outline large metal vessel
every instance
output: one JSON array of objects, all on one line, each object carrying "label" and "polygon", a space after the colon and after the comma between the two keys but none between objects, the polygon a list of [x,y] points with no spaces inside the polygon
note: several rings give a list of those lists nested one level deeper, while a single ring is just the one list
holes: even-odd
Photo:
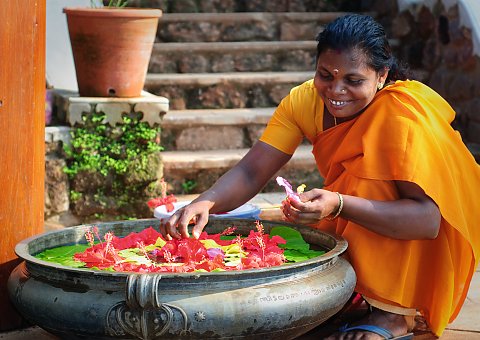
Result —
[{"label": "large metal vessel", "polygon": [[[278,225],[287,225],[300,231],[307,242],[326,251],[324,255],[302,262],[275,267],[251,270],[207,273],[147,274],[108,272],[71,268],[37,259],[33,255],[47,249],[69,244],[84,242],[84,233],[90,227],[84,225],[44,234],[20,242],[15,249],[18,256],[24,260],[11,274],[8,284],[9,293],[12,301],[18,310],[26,319],[52,333],[66,339],[281,339],[294,339],[320,324],[340,310],[352,294],[356,281],[354,270],[349,263],[340,256],[347,248],[347,243],[344,239],[307,227],[278,222],[262,221],[266,233]],[[103,223],[97,224],[101,235],[110,230],[119,237],[158,224],[157,219]],[[211,219],[206,229],[210,233],[217,233],[230,226],[237,226],[237,232],[244,234],[256,227],[252,219]]]}]

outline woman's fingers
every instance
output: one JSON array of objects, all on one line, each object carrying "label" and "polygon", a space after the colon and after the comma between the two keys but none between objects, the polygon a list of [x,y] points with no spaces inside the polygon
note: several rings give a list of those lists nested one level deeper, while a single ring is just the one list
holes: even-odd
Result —
[{"label": "woman's fingers", "polygon": [[165,226],[166,235],[168,235],[174,238],[179,239],[183,237],[189,237],[187,229],[187,225],[183,225],[185,218],[184,219],[185,212],[184,208],[182,208],[175,212],[169,219],[166,223]]},{"label": "woman's fingers", "polygon": [[174,225],[173,226],[167,223],[166,226],[166,237],[174,238],[176,239],[180,239],[181,237],[180,233],[179,233]]},{"label": "woman's fingers", "polygon": [[179,232],[182,238],[189,238],[190,236],[188,232],[188,226],[193,219],[193,223],[197,222],[196,221],[196,216],[193,212],[192,214],[189,209],[185,208],[186,209],[183,209],[182,213],[179,218],[176,225],[177,232]]},{"label": "woman's fingers", "polygon": [[314,189],[307,191],[303,193],[299,194],[299,196],[302,202],[305,202],[318,200],[322,198],[322,197],[327,191],[323,189],[319,189],[315,188]]},{"label": "woman's fingers", "polygon": [[306,224],[316,224],[322,219],[330,214],[332,209],[331,207],[331,195],[337,196],[335,193],[321,189],[314,189],[307,192],[300,194],[301,202],[288,198],[282,202],[282,211],[285,216],[285,220],[292,222]]},{"label": "woman's fingers", "polygon": [[159,230],[163,237],[168,241],[172,239],[172,238],[166,231],[166,221],[165,219],[161,219],[160,222]]},{"label": "woman's fingers", "polygon": [[289,222],[295,222],[298,218],[300,211],[297,209],[291,204],[293,200],[287,199],[282,202],[282,206],[281,209],[284,215],[284,220],[288,221]]},{"label": "woman's fingers", "polygon": [[163,223],[160,224],[160,232],[166,237],[172,237],[177,239],[184,238],[189,238],[190,236],[188,232],[188,226],[193,223],[194,224],[193,233],[194,238],[198,238],[208,222],[209,211],[201,204],[195,204],[185,206],[178,210],[167,220]]},{"label": "woman's fingers", "polygon": [[208,214],[204,213],[197,216],[192,232],[194,238],[198,239],[204,228],[208,222]]},{"label": "woman's fingers", "polygon": [[282,211],[284,215],[284,220],[288,222],[302,224],[315,224],[319,222],[322,218],[322,212],[306,212],[295,209],[287,203],[288,204],[282,205]]}]

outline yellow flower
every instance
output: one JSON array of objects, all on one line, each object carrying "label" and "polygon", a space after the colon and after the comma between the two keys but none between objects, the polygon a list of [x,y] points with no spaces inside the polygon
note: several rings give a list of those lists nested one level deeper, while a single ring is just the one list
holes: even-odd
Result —
[{"label": "yellow flower", "polygon": [[302,185],[298,186],[296,190],[297,194],[299,194],[303,193],[306,187],[306,185],[304,184],[300,184]]}]

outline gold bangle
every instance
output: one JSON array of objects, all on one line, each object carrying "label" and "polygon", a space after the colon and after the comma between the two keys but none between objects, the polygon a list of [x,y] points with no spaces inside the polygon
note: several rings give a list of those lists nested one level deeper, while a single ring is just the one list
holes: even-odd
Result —
[{"label": "gold bangle", "polygon": [[331,217],[325,217],[328,218],[326,219],[331,221],[337,218],[340,214],[343,209],[344,202],[343,201],[343,197],[339,192],[335,192],[338,196],[339,202],[338,207],[335,214]]}]

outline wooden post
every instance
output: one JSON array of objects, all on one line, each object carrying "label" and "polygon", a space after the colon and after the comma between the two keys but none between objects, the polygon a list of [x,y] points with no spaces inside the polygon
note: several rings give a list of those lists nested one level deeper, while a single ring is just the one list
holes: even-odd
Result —
[{"label": "wooden post", "polygon": [[7,280],[11,271],[19,262],[13,248],[19,241],[44,231],[44,213],[45,115],[45,40],[46,0],[0,0],[0,10],[2,17],[0,24],[0,330],[19,328],[22,319],[15,311],[10,302],[6,287]]}]

